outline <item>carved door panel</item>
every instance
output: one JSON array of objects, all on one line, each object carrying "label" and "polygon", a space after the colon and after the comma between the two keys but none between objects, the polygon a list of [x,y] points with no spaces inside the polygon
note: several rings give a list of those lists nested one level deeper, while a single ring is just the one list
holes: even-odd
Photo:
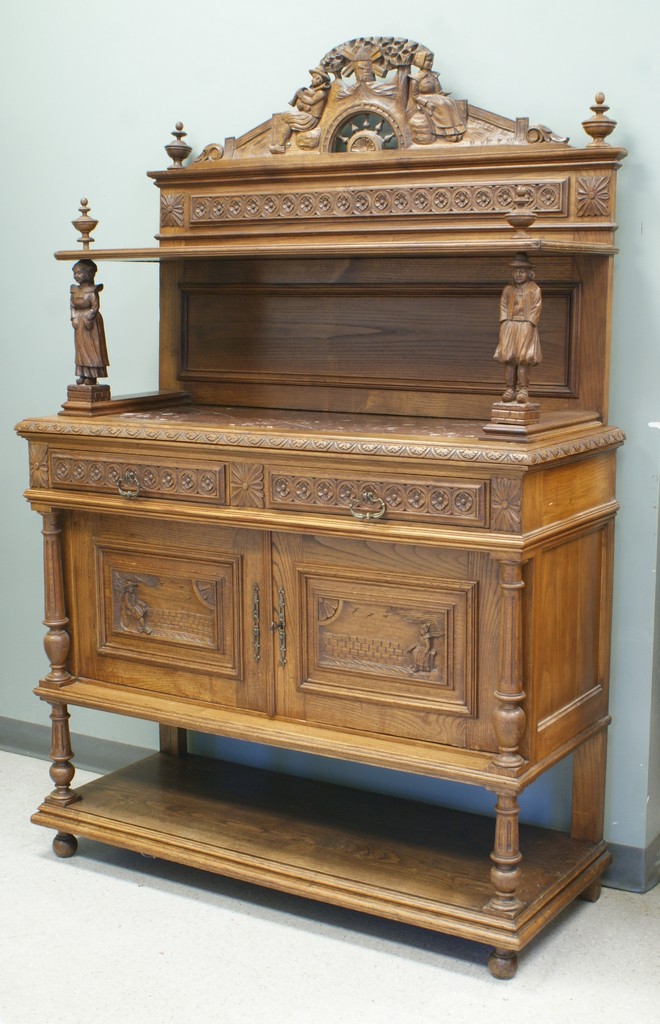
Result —
[{"label": "carved door panel", "polygon": [[465,746],[468,741],[468,724],[477,714],[476,673],[476,629],[478,586],[469,553],[310,536],[274,535],[275,599],[278,645],[276,650],[277,710],[280,715],[327,725]]},{"label": "carved door panel", "polygon": [[76,674],[117,684],[229,706],[266,710],[269,702],[269,687],[262,682],[269,673],[268,645],[261,645],[260,596],[270,588],[263,574],[266,564],[264,536],[256,532],[125,518],[121,517],[76,517],[69,550],[73,658]]}]

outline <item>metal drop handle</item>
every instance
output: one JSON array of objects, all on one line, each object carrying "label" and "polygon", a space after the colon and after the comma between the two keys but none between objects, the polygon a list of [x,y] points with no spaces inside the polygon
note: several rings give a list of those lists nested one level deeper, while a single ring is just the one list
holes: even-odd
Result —
[{"label": "metal drop handle", "polygon": [[[386,505],[382,498],[378,497],[370,490],[364,489],[361,494],[360,499],[356,498],[351,501],[349,505],[349,510],[352,516],[359,520],[367,521],[380,519],[384,517],[386,510]],[[375,510],[370,508],[365,511],[358,511],[360,505],[375,506]]]},{"label": "metal drop handle", "polygon": [[136,473],[133,469],[128,469],[117,483],[117,488],[120,495],[125,498],[130,499],[134,499],[138,497],[140,493],[140,484]]}]

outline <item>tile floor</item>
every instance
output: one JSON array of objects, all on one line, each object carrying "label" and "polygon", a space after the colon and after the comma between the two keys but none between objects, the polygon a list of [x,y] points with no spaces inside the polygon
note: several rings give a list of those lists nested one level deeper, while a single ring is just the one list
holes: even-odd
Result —
[{"label": "tile floor", "polygon": [[[276,893],[82,840],[77,856],[65,862],[51,854],[52,833],[30,824],[29,817],[49,787],[44,761],[0,751],[3,837],[0,948],[0,1024],[179,1024],[183,1021],[205,1024],[455,1024],[505,1021],[538,1024],[624,1024],[656,1021],[660,999],[660,887],[643,896],[607,889],[597,904],[576,902],[522,954],[519,972],[512,982],[498,982],[486,972],[486,947]],[[78,772],[79,783],[93,778],[90,772]]]}]

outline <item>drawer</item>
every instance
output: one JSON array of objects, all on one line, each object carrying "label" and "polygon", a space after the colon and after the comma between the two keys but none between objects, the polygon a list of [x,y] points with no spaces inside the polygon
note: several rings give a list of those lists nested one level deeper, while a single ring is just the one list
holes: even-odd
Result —
[{"label": "drawer", "polygon": [[124,454],[109,452],[94,453],[52,449],[49,453],[49,479],[53,489],[77,490],[102,493],[121,494],[126,497],[148,496],[224,504],[226,499],[226,464],[192,460],[154,459],[147,456],[126,458]]},{"label": "drawer", "polygon": [[374,475],[336,476],[303,475],[294,471],[273,470],[266,471],[266,494],[269,508],[296,511],[310,511],[352,516],[359,519],[414,520],[466,527],[488,527],[489,480],[425,479],[403,478],[386,475],[381,481]]}]

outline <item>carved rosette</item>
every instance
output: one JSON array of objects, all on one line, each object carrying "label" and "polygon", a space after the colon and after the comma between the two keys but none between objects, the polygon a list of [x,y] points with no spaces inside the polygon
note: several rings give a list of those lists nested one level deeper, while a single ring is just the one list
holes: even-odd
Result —
[{"label": "carved rosette", "polygon": [[610,215],[610,179],[606,176],[579,177],[577,181],[576,206],[576,212],[578,217],[598,217]]},{"label": "carved rosette", "polygon": [[491,485],[491,523],[492,529],[500,532],[515,533],[519,531],[521,526],[522,500],[522,485],[520,480],[503,477],[493,479]]},{"label": "carved rosette", "polygon": [[31,442],[29,445],[29,479],[31,488],[47,488],[49,484],[48,451],[47,445],[37,442]]},{"label": "carved rosette", "polygon": [[184,224],[184,198],[183,194],[165,193],[161,194],[160,211],[160,224],[162,228],[171,227],[182,227]]},{"label": "carved rosette", "polygon": [[231,465],[231,505],[237,507],[264,508],[264,465],[238,464]]}]

